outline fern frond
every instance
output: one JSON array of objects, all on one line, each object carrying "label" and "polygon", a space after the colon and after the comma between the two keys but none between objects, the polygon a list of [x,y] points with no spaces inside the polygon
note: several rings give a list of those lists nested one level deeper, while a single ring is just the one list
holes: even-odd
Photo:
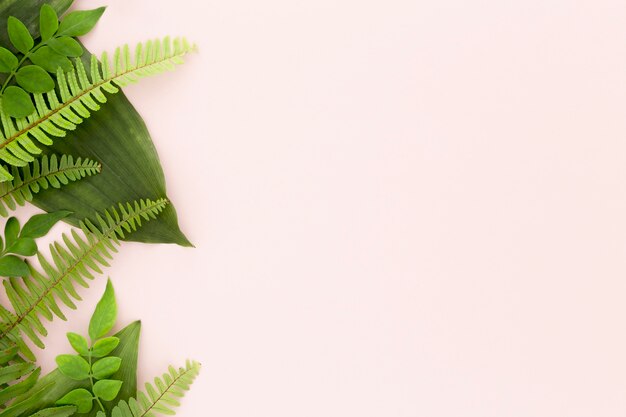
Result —
[{"label": "fern frond", "polygon": [[[16,119],[10,118],[0,106],[0,159],[12,166],[23,166],[34,160],[33,156],[41,153],[41,145],[52,145],[54,137],[62,137],[72,130],[93,112],[98,110],[107,99],[104,93],[116,93],[122,87],[147,76],[173,69],[175,65],[183,62],[181,57],[197,48],[183,39],[167,39],[151,41],[137,45],[133,59],[128,45],[117,49],[113,55],[112,65],[106,53],[102,54],[101,63],[92,55],[88,71],[80,59],[76,58],[73,70],[65,73],[60,69],[57,74],[58,91],[54,90],[44,94],[33,94],[36,112],[26,118]],[[14,178],[7,169],[0,167],[0,181],[6,181]]]},{"label": "fern frond", "polygon": [[87,219],[78,224],[83,236],[73,229],[70,236],[62,234],[63,243],[57,242],[50,245],[51,263],[40,252],[36,255],[44,273],[41,273],[31,265],[31,276],[24,278],[11,278],[3,282],[6,293],[14,311],[12,312],[0,305],[0,341],[6,340],[17,345],[26,358],[33,359],[33,355],[24,340],[27,336],[37,347],[45,347],[40,337],[48,335],[41,317],[50,321],[55,317],[66,320],[58,301],[71,309],[76,309],[75,301],[81,300],[76,290],[76,284],[88,288],[88,280],[94,279],[93,273],[101,273],[101,267],[109,266],[107,260],[112,258],[112,252],[116,252],[121,239],[142,225],[142,221],[153,219],[167,206],[168,200],[160,199],[155,201],[143,200],[125,204],[121,204],[95,216],[95,223]]},{"label": "fern frond", "polygon": [[92,160],[79,158],[75,160],[71,155],[63,155],[59,158],[55,155],[44,155],[25,166],[19,168],[14,166],[10,168],[13,177],[12,181],[0,182],[0,216],[8,216],[8,210],[15,210],[16,206],[22,206],[28,201],[32,201],[34,194],[38,193],[41,189],[58,188],[71,182],[99,173],[101,169],[101,163]]},{"label": "fern frond", "polygon": [[[154,384],[146,383],[146,393],[139,391],[136,399],[132,398],[127,402],[123,400],[118,403],[112,410],[111,417],[153,417],[157,414],[171,415],[175,414],[174,408],[180,405],[178,399],[183,397],[185,392],[189,390],[191,385],[196,377],[199,373],[201,367],[199,363],[194,361],[187,361],[186,366],[177,370],[170,365],[168,372],[161,377],[155,378]],[[98,412],[97,417],[103,417],[106,415],[102,412]]]},{"label": "fern frond", "polygon": [[18,355],[19,351],[18,347],[13,344],[0,343],[2,346],[0,349],[0,417],[9,406],[11,401],[18,396],[26,392],[32,388],[39,377],[40,371],[33,363],[25,361]]}]

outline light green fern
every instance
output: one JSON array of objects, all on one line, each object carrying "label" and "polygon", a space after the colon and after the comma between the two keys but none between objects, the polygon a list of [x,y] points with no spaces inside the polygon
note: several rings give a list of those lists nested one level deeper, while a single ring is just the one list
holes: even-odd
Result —
[{"label": "light green fern", "polygon": [[101,169],[101,163],[92,160],[79,158],[75,160],[71,155],[63,155],[59,158],[55,155],[50,156],[44,155],[23,167],[9,167],[13,177],[12,181],[0,182],[0,216],[8,216],[9,210],[15,210],[17,205],[22,206],[28,201],[32,201],[33,195],[43,189],[58,188],[71,182],[99,173]]},{"label": "light green fern", "polygon": [[[32,94],[37,111],[26,118],[16,119],[10,118],[0,106],[0,159],[13,166],[23,166],[34,160],[33,156],[41,152],[41,145],[52,145],[54,137],[64,137],[68,131],[72,130],[93,112],[98,110],[101,104],[106,102],[105,92],[113,94],[119,91],[119,87],[123,87],[144,77],[173,69],[176,64],[182,63],[182,57],[195,49],[195,45],[191,45],[184,39],[167,39],[140,43],[132,55],[128,46],[115,50],[112,64],[105,52],[102,56],[101,63],[92,55],[88,71],[80,59],[76,59],[73,70],[65,73],[61,69],[57,73],[58,92],[54,90],[43,94]],[[0,166],[0,181],[7,181],[13,178],[9,171]]]},{"label": "light green fern", "polygon": [[[146,383],[146,393],[139,391],[137,399],[131,398],[128,402],[121,400],[111,413],[111,417],[153,417],[157,414],[171,415],[175,414],[174,408],[180,405],[178,399],[183,397],[185,393],[190,387],[200,370],[200,363],[193,361],[187,361],[186,366],[177,370],[170,365],[169,372],[160,377],[155,378],[154,384]],[[101,411],[97,414],[97,417],[105,417],[105,413]]]},{"label": "light green fern", "polygon": [[88,287],[87,281],[94,278],[93,272],[101,273],[100,266],[108,266],[107,259],[112,259],[112,252],[116,252],[119,239],[141,226],[142,222],[155,218],[168,205],[168,200],[161,199],[154,201],[142,200],[112,208],[95,217],[97,225],[88,219],[79,224],[83,237],[73,229],[71,237],[63,233],[63,244],[56,242],[50,245],[51,263],[39,252],[38,260],[44,272],[40,272],[31,266],[31,276],[26,278],[11,278],[3,282],[7,296],[13,308],[13,312],[0,305],[0,342],[16,344],[26,359],[34,360],[33,354],[25,342],[26,337],[39,347],[45,347],[40,337],[48,335],[41,319],[52,320],[55,316],[66,320],[58,301],[71,309],[77,309],[73,300],[81,300],[76,290],[76,285]]}]

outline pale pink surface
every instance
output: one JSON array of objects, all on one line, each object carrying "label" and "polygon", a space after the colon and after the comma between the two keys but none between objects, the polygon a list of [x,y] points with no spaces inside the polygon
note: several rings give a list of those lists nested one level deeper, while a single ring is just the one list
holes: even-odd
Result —
[{"label": "pale pink surface", "polygon": [[[126,89],[153,133],[183,227],[197,249],[127,244],[107,273],[113,278],[119,296],[121,323],[143,319],[140,373],[144,380],[189,357],[202,361],[203,373],[181,407],[179,416],[358,417],[545,417],[622,416],[626,413],[626,262],[626,244],[625,3],[621,1],[315,0],[144,1],[108,0],[109,9],[87,44],[95,52],[165,34],[184,34],[199,44],[201,51],[176,71]],[[86,329],[87,317],[105,284],[104,276],[86,293],[82,312],[70,314],[70,323],[55,322],[43,358],[48,370],[55,355],[69,348],[62,332]],[[102,1],[78,1],[80,7],[100,5]]]}]

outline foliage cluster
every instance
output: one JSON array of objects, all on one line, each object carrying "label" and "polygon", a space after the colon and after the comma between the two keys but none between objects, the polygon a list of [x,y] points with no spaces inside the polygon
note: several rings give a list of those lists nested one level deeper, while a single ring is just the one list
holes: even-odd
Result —
[{"label": "foliage cluster", "polygon": [[[201,368],[197,362],[189,361],[181,368],[170,367],[166,373],[146,385],[145,392],[137,390],[137,362],[139,323],[133,323],[113,335],[117,317],[117,304],[111,279],[92,316],[86,336],[72,332],[66,335],[74,352],[59,355],[56,360],[58,369],[42,377],[33,346],[45,349],[46,323],[56,318],[65,320],[64,309],[77,309],[81,291],[109,265],[122,242],[149,222],[157,222],[171,204],[165,196],[146,196],[130,200],[119,199],[113,206],[77,220],[72,206],[32,216],[23,225],[10,213],[41,195],[50,198],[61,189],[74,187],[99,176],[105,167],[96,155],[57,154],[53,146],[58,138],[78,136],[86,121],[124,87],[145,77],[173,69],[195,46],[182,39],[154,40],[139,44],[132,52],[128,46],[118,47],[110,57],[105,52],[99,59],[88,53],[76,38],[86,34],[94,28],[105,9],[79,10],[62,14],[72,1],[35,0],[39,12],[28,21],[9,15],[0,3],[0,18],[5,19],[9,44],[0,45],[0,161],[0,216],[5,219],[4,232],[0,238],[0,274],[9,305],[0,304],[0,417],[64,417],[74,415],[133,417],[173,414],[179,398],[186,392]],[[38,247],[37,239],[46,236],[59,221],[70,221],[75,227],[43,251]],[[98,130],[115,130],[117,120],[110,118]],[[99,190],[94,181],[85,199],[94,199]],[[141,141],[140,136],[129,132],[128,141]],[[118,163],[127,161],[121,156]],[[106,153],[115,154],[115,148]]]}]

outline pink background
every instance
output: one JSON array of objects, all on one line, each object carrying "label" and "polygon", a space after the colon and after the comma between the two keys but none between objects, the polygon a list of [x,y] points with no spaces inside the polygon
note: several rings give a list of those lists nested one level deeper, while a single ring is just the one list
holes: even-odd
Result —
[{"label": "pink background", "polygon": [[[626,412],[626,232],[625,3],[621,1],[523,0],[386,0],[227,0],[147,1],[107,0],[109,9],[86,45],[97,52],[156,36],[185,34],[201,47],[177,72],[150,79],[126,89],[153,134],[183,226],[197,249],[127,244],[109,271],[118,292],[121,324],[144,319],[140,372],[143,381],[190,356],[203,362],[203,373],[181,407],[179,416],[266,417],[543,417],[623,416]],[[55,355],[68,349],[63,332],[86,330],[87,316],[105,285],[103,276],[86,295],[83,312],[70,314],[70,323],[55,322],[43,359],[48,371]],[[82,8],[100,5],[101,1],[77,1]]]}]

